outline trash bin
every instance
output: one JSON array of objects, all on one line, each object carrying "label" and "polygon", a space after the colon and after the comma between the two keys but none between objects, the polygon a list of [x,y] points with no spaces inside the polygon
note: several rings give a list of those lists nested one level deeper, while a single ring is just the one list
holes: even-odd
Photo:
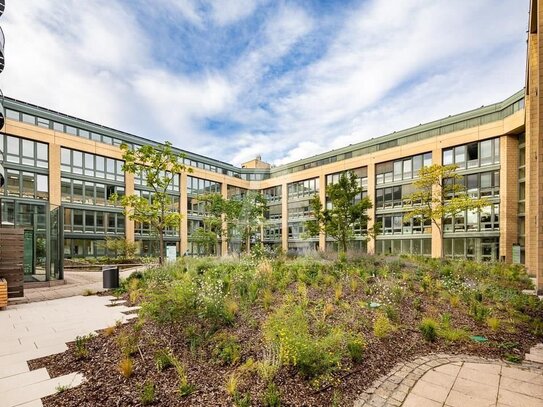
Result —
[{"label": "trash bin", "polygon": [[113,289],[119,288],[119,266],[102,266],[103,278],[103,288]]}]

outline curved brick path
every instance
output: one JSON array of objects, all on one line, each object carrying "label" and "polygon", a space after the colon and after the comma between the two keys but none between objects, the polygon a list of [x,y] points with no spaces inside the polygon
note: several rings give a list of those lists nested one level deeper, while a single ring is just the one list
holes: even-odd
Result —
[{"label": "curved brick path", "polygon": [[393,406],[416,407],[482,407],[486,406],[503,407],[543,407],[543,365],[525,362],[521,365],[509,364],[502,361],[464,355],[433,354],[418,358],[410,362],[397,364],[388,374],[378,379],[355,402],[355,407],[386,407]]}]

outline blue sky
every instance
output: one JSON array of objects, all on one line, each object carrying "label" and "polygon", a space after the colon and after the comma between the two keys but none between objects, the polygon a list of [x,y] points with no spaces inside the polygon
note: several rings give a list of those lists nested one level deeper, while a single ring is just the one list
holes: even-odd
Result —
[{"label": "blue sky", "polygon": [[360,1],[178,0],[21,0],[7,2],[6,13],[0,20],[6,36],[6,69],[0,76],[0,86],[6,95],[156,140],[169,140],[179,147],[238,165],[258,155],[276,165],[282,164],[504,99],[524,86],[528,0],[364,0]]}]

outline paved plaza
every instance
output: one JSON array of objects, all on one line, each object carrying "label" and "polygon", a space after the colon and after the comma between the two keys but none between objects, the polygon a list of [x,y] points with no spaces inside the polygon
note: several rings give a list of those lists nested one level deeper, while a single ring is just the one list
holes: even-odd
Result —
[{"label": "paved plaza", "polygon": [[[64,298],[80,295],[86,295],[90,293],[95,293],[104,291],[103,287],[101,271],[67,271],[64,276],[65,278],[65,284],[48,287],[34,288],[25,288],[24,293],[24,297],[10,299],[10,304],[15,304]],[[136,271],[142,271],[148,266],[137,266],[132,268],[126,269],[119,273],[121,279],[127,278],[132,273]]]},{"label": "paved plaza", "polygon": [[66,343],[74,340],[78,336],[88,334],[113,325],[118,321],[125,322],[134,317],[125,313],[134,309],[121,305],[111,306],[115,298],[110,296],[92,296],[76,296],[32,303],[11,305],[0,312],[0,407],[9,407],[20,406],[29,407],[42,406],[40,398],[55,393],[59,386],[77,386],[84,378],[77,372],[51,379],[45,368],[29,371],[27,361],[45,356],[63,352],[68,349]]},{"label": "paved plaza", "polygon": [[525,362],[521,365],[514,365],[499,361],[464,355],[428,355],[407,363],[401,363],[396,366],[385,376],[377,380],[355,403],[355,407],[443,407],[543,407],[543,365],[535,363]]}]

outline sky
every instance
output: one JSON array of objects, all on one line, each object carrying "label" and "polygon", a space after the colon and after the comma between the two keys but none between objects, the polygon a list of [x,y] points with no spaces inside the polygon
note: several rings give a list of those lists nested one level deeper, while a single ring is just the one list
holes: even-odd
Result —
[{"label": "sky", "polygon": [[8,0],[0,24],[6,36],[6,68],[0,76],[0,87],[5,95],[158,141],[169,141],[180,148],[238,165],[259,155],[267,162],[280,165],[506,99],[524,86],[529,0],[307,0],[303,1],[261,0]]}]

